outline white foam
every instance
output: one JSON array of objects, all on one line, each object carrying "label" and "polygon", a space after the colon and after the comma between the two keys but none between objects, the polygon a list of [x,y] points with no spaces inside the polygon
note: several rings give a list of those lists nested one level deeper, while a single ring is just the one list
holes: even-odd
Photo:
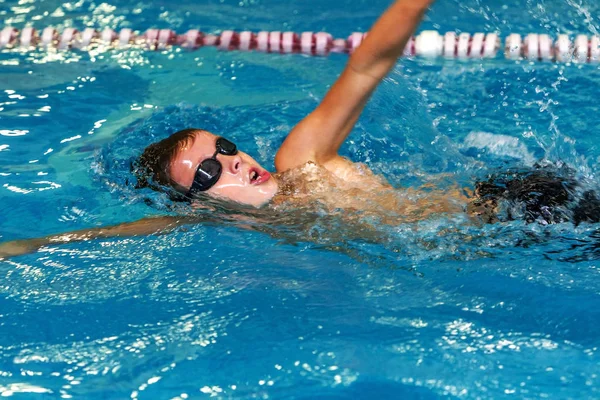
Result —
[{"label": "white foam", "polygon": [[465,139],[462,146],[463,149],[474,148],[485,150],[490,154],[500,157],[510,157],[518,159],[527,165],[532,165],[535,161],[534,155],[528,150],[526,145],[521,142],[519,138],[501,134],[496,134],[485,132],[471,132]]}]

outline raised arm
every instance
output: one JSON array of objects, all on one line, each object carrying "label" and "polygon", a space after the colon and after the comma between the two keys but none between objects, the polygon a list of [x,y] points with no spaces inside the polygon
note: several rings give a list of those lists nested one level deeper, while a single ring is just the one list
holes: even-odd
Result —
[{"label": "raised arm", "polygon": [[166,217],[156,217],[144,218],[138,221],[111,226],[90,229],[86,229],[34,239],[27,239],[0,243],[0,260],[37,251],[40,248],[44,246],[103,238],[146,235],[169,232],[176,227],[184,224],[197,222],[197,218],[164,216]]},{"label": "raised arm", "polygon": [[318,107],[298,124],[290,133],[276,154],[275,165],[279,172],[304,164],[308,161],[314,161],[326,167],[331,166],[342,159],[338,155],[338,150],[353,128],[370,96],[379,83],[391,70],[402,53],[406,44],[416,29],[428,7],[435,0],[396,0],[374,25],[363,42],[350,58],[344,70]]}]

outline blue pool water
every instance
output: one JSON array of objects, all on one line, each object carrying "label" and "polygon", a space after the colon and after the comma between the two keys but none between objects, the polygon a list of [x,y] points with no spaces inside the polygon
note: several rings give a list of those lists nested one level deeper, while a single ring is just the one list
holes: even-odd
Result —
[{"label": "blue pool water", "polygon": [[[475,227],[460,216],[448,215],[380,229],[386,240],[374,244],[347,234],[343,221],[322,218],[303,228],[268,226],[248,231],[228,222],[197,224],[160,236],[106,239],[56,246],[0,263],[0,395],[19,399],[56,398],[115,399],[245,398],[300,399],[318,398],[481,399],[521,398],[592,399],[600,397],[600,232],[597,225],[526,225],[522,221]],[[326,59],[220,52],[206,48],[192,53],[173,51],[152,54],[136,50],[95,54],[3,51],[0,57],[0,241],[38,237],[54,233],[132,221],[142,217],[176,212],[162,196],[133,189],[127,163],[150,142],[178,128],[196,124],[227,135],[268,168],[285,134],[316,105],[343,66],[347,57],[336,54]],[[599,67],[498,61],[464,62],[404,60],[377,91],[343,153],[367,164],[397,186],[470,184],[495,169],[531,165],[541,159],[570,166],[588,186],[596,186],[600,156]],[[223,29],[327,31],[339,37],[367,29],[389,1],[357,0],[283,2],[272,0],[149,2],[76,2],[0,0],[0,16],[9,25],[133,28],[168,27],[181,32],[194,27],[212,33]],[[590,0],[543,1],[439,0],[421,28],[474,32],[479,31],[595,34],[600,28],[600,4]]]}]

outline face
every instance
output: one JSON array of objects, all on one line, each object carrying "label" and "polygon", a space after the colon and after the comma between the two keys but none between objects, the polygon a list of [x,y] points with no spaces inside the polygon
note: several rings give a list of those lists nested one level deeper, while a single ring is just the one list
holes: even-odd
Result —
[{"label": "face", "polygon": [[[218,153],[215,158],[222,164],[222,172],[218,182],[204,193],[214,197],[221,198],[257,207],[264,205],[276,194],[278,187],[276,180],[252,158],[248,154],[238,151],[237,155],[225,155]],[[189,142],[185,147],[181,149],[171,164],[170,175],[172,179],[186,191],[191,187],[198,167],[201,162],[212,157],[215,153],[217,136],[205,131],[199,131],[196,135],[194,140]]]}]

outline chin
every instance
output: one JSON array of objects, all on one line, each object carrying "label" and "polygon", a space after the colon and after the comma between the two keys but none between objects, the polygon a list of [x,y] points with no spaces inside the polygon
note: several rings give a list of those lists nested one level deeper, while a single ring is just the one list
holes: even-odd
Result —
[{"label": "chin", "polygon": [[273,198],[274,197],[276,192],[272,192],[274,193],[266,195],[263,197],[258,198],[254,198],[249,201],[243,203],[257,208],[258,208],[262,207],[270,203],[270,202]]},{"label": "chin", "polygon": [[259,208],[269,204],[272,199],[274,198],[278,191],[278,184],[274,181],[272,182],[266,182],[263,185],[251,187],[239,188],[225,192],[215,193],[211,193],[211,196],[227,201],[243,205]]},{"label": "chin", "polygon": [[266,182],[266,184],[260,186],[258,191],[250,200],[251,200],[248,204],[252,205],[256,207],[261,207],[267,205],[274,198],[278,191],[278,184],[274,180],[270,182]]},{"label": "chin", "polygon": [[258,196],[255,192],[247,196],[224,196],[214,195],[213,197],[233,204],[237,204],[256,208],[260,208],[270,203],[270,202],[275,195],[276,194],[276,190],[271,193],[262,193]]}]

